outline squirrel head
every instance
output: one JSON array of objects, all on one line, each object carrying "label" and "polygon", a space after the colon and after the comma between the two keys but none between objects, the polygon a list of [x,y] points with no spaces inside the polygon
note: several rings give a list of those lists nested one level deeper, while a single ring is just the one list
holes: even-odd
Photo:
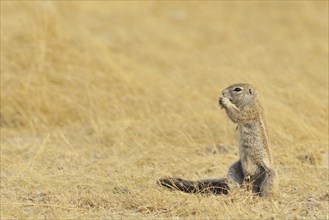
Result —
[{"label": "squirrel head", "polygon": [[222,91],[223,97],[227,98],[240,109],[242,107],[246,105],[251,105],[256,104],[256,106],[258,102],[257,99],[258,99],[256,90],[251,86],[252,85],[241,83],[237,83],[239,84],[234,84],[228,87]]}]

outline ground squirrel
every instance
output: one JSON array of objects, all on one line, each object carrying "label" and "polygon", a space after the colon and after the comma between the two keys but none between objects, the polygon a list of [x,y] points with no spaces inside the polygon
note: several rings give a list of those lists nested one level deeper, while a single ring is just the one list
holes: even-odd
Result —
[{"label": "ground squirrel", "polygon": [[227,177],[220,179],[210,179],[190,181],[179,178],[164,178],[159,180],[158,183],[164,186],[189,193],[200,193],[227,194],[229,190],[239,186],[246,186],[247,189],[262,196],[267,196],[275,191],[277,183],[277,175],[272,164],[272,158],[268,140],[266,124],[263,115],[263,109],[260,103],[256,90],[250,85],[241,83],[232,85],[222,91],[222,95],[219,99],[219,105],[226,110],[227,115],[233,122],[238,124],[239,136],[239,149],[240,159],[232,165],[228,170]]}]

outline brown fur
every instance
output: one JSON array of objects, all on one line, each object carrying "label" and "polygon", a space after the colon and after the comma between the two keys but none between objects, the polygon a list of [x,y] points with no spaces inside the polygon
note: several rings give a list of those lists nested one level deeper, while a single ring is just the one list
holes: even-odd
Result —
[{"label": "brown fur", "polygon": [[200,193],[205,192],[217,194],[224,194],[228,193],[229,189],[235,188],[236,186],[247,185],[247,188],[262,196],[267,196],[273,193],[276,185],[277,175],[273,168],[271,152],[269,144],[266,125],[263,114],[263,108],[260,103],[257,92],[250,84],[235,84],[224,89],[222,93],[223,97],[219,97],[219,105],[226,110],[227,115],[233,122],[238,124],[239,134],[239,147],[240,159],[229,168],[227,178],[210,180],[189,181],[178,178],[166,178],[158,180],[160,184],[167,187],[190,193]]}]

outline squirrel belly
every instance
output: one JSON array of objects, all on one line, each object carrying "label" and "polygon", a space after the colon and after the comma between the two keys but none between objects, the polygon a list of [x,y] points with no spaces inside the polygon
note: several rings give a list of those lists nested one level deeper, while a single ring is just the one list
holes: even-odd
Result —
[{"label": "squirrel belly", "polygon": [[233,123],[237,123],[239,131],[239,150],[240,156],[239,160],[229,167],[226,178],[218,179],[210,179],[191,181],[178,178],[165,178],[158,180],[158,183],[163,186],[188,193],[200,193],[225,194],[229,193],[229,190],[238,186],[247,185],[249,189],[261,196],[268,196],[275,192],[277,181],[277,174],[273,167],[272,162],[271,150],[269,144],[266,125],[263,114],[263,108],[260,103],[257,91],[251,85],[239,83],[230,86],[222,91],[223,97],[218,98],[220,107],[226,111],[227,115]]}]

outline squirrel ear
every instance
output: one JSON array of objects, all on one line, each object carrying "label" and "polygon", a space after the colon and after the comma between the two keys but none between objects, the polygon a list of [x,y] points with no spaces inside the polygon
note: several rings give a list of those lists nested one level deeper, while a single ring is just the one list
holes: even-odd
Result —
[{"label": "squirrel ear", "polygon": [[252,94],[252,89],[249,89],[249,93]]}]

